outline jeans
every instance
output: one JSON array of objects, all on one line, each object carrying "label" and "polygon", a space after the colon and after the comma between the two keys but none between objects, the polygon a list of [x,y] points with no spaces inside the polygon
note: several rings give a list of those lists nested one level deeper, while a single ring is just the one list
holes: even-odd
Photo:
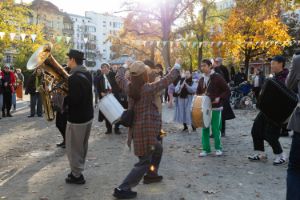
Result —
[{"label": "jeans", "polygon": [[4,107],[3,106],[3,94],[0,94],[0,108]]},{"label": "jeans", "polygon": [[120,189],[125,190],[129,190],[137,185],[143,177],[145,173],[150,173],[150,166],[153,165],[154,167],[154,173],[156,174],[158,170],[162,155],[163,149],[161,143],[157,143],[153,152],[148,155],[143,156],[139,157],[139,162],[134,165],[134,167],[127,176],[119,187]]},{"label": "jeans", "polygon": [[300,200],[300,133],[298,132],[294,132],[290,153],[289,159],[289,163],[287,173],[287,200]]},{"label": "jeans", "polygon": [[37,106],[37,114],[38,116],[42,116],[42,99],[40,93],[36,92],[37,93],[30,94],[30,109],[31,107],[30,112],[31,112],[30,115],[33,116],[35,115],[36,108]]}]

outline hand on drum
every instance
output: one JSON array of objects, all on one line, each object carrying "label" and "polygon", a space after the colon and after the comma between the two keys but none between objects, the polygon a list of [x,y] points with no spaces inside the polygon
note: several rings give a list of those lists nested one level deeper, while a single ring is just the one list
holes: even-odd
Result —
[{"label": "hand on drum", "polygon": [[218,104],[220,101],[220,97],[217,97],[217,99],[216,97],[212,103],[213,104]]}]

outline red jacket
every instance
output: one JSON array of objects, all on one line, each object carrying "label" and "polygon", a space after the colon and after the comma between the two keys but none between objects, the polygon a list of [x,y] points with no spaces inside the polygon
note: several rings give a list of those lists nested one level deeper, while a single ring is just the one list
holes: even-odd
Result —
[{"label": "red jacket", "polygon": [[[16,78],[14,73],[13,72],[9,72],[10,74],[10,83],[9,84],[11,88],[12,94],[14,91],[14,85],[16,81]],[[4,73],[2,70],[0,73],[1,78],[2,76],[1,81],[3,81],[3,84],[2,87],[4,87],[4,83],[3,78],[4,80]]]}]

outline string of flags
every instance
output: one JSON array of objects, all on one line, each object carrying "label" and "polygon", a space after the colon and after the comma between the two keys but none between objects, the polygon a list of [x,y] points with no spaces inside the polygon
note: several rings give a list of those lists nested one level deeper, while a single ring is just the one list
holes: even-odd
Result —
[{"label": "string of flags", "polygon": [[[130,41],[136,45],[143,45],[144,47],[148,47],[152,46],[157,47],[163,47],[167,45],[167,44],[171,46],[170,47],[174,48],[178,47],[191,48],[211,47],[215,47],[219,48],[226,45],[245,45],[268,46],[278,45],[285,46],[300,45],[300,40],[275,41],[274,40],[254,42],[248,41],[237,41],[233,42],[223,41],[205,41],[201,42],[197,41],[188,41],[181,39],[182,40],[172,41],[163,41],[155,40],[151,41],[139,40],[132,40]],[[35,41],[37,37],[37,34],[33,34],[19,33],[21,34],[13,33],[9,33],[1,32],[0,30],[0,40],[4,40],[4,37],[9,37],[11,41],[18,39],[24,41],[25,41],[26,38],[30,38],[32,42],[36,42]],[[73,37],[65,36],[52,36],[52,40],[58,42],[64,41],[65,43],[69,44],[72,38]],[[84,38],[82,42],[86,43],[88,42],[88,38]]]}]

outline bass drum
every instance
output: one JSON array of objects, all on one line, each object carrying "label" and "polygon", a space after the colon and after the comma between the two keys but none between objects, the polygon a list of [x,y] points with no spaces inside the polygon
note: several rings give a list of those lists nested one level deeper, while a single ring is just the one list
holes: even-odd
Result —
[{"label": "bass drum", "polygon": [[107,120],[112,124],[116,123],[120,120],[121,116],[124,111],[124,109],[117,99],[115,98],[113,94],[109,94],[101,98],[101,99],[98,105],[100,110]]},{"label": "bass drum", "polygon": [[210,127],[211,121],[212,106],[210,98],[207,96],[194,96],[193,98],[191,110],[192,109],[191,113],[192,115],[192,123],[195,128],[200,128],[198,127],[206,128]]}]

